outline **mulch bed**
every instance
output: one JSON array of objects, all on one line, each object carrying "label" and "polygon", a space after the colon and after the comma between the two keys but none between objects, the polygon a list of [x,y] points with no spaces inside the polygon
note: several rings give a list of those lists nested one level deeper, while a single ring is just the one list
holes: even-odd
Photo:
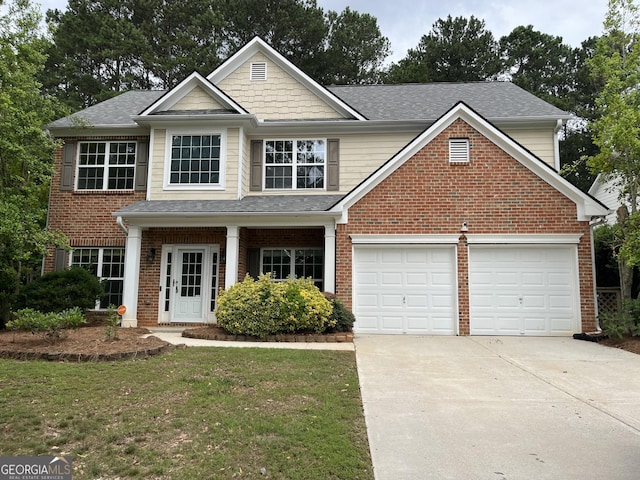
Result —
[{"label": "mulch bed", "polygon": [[208,326],[183,330],[182,337],[209,340],[236,341],[259,342],[259,341],[276,342],[287,342],[314,343],[318,342],[327,343],[344,343],[353,341],[353,333],[347,332],[326,333],[322,334],[305,333],[269,335],[264,339],[260,339],[252,336],[238,335],[231,335],[221,328],[216,326]]}]

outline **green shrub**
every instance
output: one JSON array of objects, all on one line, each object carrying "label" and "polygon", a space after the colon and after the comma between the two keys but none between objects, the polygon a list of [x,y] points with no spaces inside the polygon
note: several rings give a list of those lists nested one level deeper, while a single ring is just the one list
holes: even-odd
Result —
[{"label": "green shrub", "polygon": [[324,295],[332,304],[332,313],[330,318],[335,324],[331,331],[340,332],[351,332],[355,321],[355,317],[353,314],[335,294],[325,292]]},{"label": "green shrub", "polygon": [[19,330],[28,331],[33,334],[42,333],[45,339],[51,342],[54,342],[66,337],[66,329],[73,328],[77,328],[87,322],[80,308],[75,307],[58,313],[54,312],[42,312],[29,308],[20,310],[15,313],[15,318],[7,323],[7,328],[14,330]]},{"label": "green shrub", "polygon": [[270,334],[291,333],[305,331],[323,332],[334,325],[331,319],[331,305],[310,279],[297,279],[284,282],[273,282],[269,275],[261,275],[257,281],[247,275],[243,282],[235,284],[220,294],[216,311],[217,323],[230,334],[247,335],[263,338]]},{"label": "green shrub", "polygon": [[105,292],[99,279],[84,268],[73,267],[65,270],[48,273],[31,282],[22,288],[17,297],[17,308],[29,308],[43,312],[58,312],[75,307],[86,309],[95,308],[96,302]]},{"label": "green shrub", "polygon": [[640,336],[640,301],[635,299],[630,300],[624,300],[621,311],[617,313],[605,313],[600,316],[601,327],[604,333],[610,337],[622,338],[625,335]]}]

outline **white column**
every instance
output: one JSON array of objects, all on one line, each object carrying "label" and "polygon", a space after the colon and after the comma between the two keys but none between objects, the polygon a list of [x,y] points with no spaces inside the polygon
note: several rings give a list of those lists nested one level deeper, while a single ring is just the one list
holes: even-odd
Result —
[{"label": "white column", "polygon": [[225,288],[226,290],[238,281],[239,246],[239,226],[228,226],[227,229],[226,247]]},{"label": "white column", "polygon": [[335,225],[331,224],[325,224],[324,261],[324,291],[332,293],[335,293],[336,277],[336,234]]},{"label": "white column", "polygon": [[126,312],[122,317],[122,327],[137,327],[137,311],[138,295],[141,247],[141,229],[137,226],[129,226],[126,242],[125,259],[123,294],[123,304],[126,308]]}]

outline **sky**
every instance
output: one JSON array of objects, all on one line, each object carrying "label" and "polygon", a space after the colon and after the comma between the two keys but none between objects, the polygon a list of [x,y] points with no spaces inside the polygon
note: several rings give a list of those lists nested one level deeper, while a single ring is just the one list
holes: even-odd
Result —
[{"label": "sky", "polygon": [[[539,32],[563,37],[563,42],[573,47],[579,47],[582,41],[592,36],[601,35],[603,22],[608,0],[396,0],[317,0],[318,5],[326,11],[332,10],[341,12],[347,7],[360,13],[368,13],[376,18],[382,34],[390,40],[392,53],[388,60],[395,62],[405,57],[408,50],[417,46],[422,36],[429,33],[437,20],[448,16],[468,18],[472,16],[485,21],[485,28],[492,32],[496,40],[512,31],[515,27],[531,25]],[[67,0],[33,0],[42,6],[42,13],[54,8],[64,10],[67,4]]]}]

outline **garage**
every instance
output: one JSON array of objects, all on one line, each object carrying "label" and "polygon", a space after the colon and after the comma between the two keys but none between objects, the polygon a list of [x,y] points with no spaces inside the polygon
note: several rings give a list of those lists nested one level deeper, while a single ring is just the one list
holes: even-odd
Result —
[{"label": "garage", "polygon": [[579,330],[579,287],[577,269],[577,246],[570,245],[469,245],[469,287],[470,335],[532,335],[536,336],[569,335]]},{"label": "garage", "polygon": [[419,245],[356,245],[354,249],[354,307],[356,318],[354,330],[359,333],[410,334],[451,335],[456,334],[456,315],[457,309],[455,251],[455,246]]}]

